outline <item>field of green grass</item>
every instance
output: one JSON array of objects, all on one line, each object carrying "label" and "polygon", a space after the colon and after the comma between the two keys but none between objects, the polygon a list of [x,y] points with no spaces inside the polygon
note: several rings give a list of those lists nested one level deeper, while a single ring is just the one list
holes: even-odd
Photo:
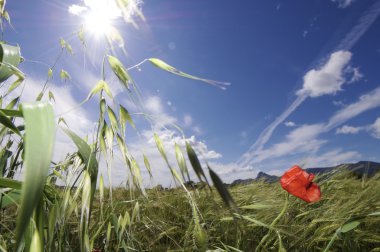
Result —
[{"label": "field of green grass", "polygon": [[[380,251],[380,180],[378,176],[368,179],[359,179],[339,173],[331,178],[318,177],[317,181],[321,185],[322,199],[315,204],[308,204],[292,196],[288,196],[278,183],[260,182],[229,188],[237,206],[236,210],[229,210],[219,196],[214,188],[211,192],[208,188],[191,190],[192,204],[182,188],[164,190],[148,189],[146,197],[141,194],[131,199],[129,190],[119,188],[113,189],[113,204],[109,201],[110,194],[108,190],[104,191],[101,202],[99,192],[96,192],[88,232],[94,248],[100,251],[169,251],[341,251]],[[45,230],[55,237],[50,245],[51,251],[59,251],[57,241],[62,243],[63,251],[80,251],[80,214],[78,213],[81,202],[70,202],[74,209],[65,221],[60,216],[61,207],[53,207],[51,211],[56,211],[56,219],[46,218],[50,221],[45,222]],[[1,219],[1,234],[3,246],[11,249],[16,215],[15,207],[3,209]],[[64,197],[64,191],[57,189],[58,194]],[[55,199],[57,205],[62,204],[61,199]],[[194,212],[194,204],[198,210]]]}]

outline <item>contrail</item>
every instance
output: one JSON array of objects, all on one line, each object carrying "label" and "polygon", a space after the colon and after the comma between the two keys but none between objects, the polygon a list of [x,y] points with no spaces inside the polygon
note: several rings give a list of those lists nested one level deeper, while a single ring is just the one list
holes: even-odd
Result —
[{"label": "contrail", "polygon": [[[238,165],[243,167],[251,164],[255,154],[259,151],[263,149],[264,145],[268,142],[274,131],[281,123],[305,101],[308,96],[306,94],[297,97],[295,101],[279,116],[269,125],[262,131],[258,138],[255,142],[237,161]],[[361,17],[358,22],[351,30],[341,41],[338,45],[333,52],[341,50],[350,50],[365,33],[373,23],[377,19],[380,14],[380,1],[376,1]]]},{"label": "contrail", "polygon": [[268,141],[276,128],[299,106],[300,106],[307,97],[307,95],[300,95],[302,96],[298,96],[296,100],[279,116],[268,126],[264,129],[256,141],[249,149],[246,153],[242,155],[238,161],[238,165],[244,166],[249,165],[253,156],[256,152],[261,150],[266,142]]}]

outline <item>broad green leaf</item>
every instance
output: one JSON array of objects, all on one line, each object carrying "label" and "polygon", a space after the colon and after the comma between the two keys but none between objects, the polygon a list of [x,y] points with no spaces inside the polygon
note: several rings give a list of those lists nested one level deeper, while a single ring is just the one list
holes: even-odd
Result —
[{"label": "broad green leaf", "polygon": [[14,81],[7,91],[6,94],[6,95],[10,93],[15,89],[20,86],[20,85],[24,80],[24,78],[19,78],[15,81]]},{"label": "broad green leaf", "polygon": [[24,180],[21,191],[21,201],[20,208],[17,220],[16,237],[16,246],[19,247],[23,236],[33,212],[39,203],[48,173],[49,167],[51,161],[53,150],[55,135],[55,128],[54,115],[52,107],[50,104],[42,102],[38,102],[34,103],[28,103],[22,104],[22,109],[25,121],[25,126],[24,149],[25,154],[24,159]]},{"label": "broad green leaf", "polygon": [[227,88],[224,86],[227,86],[231,84],[227,82],[222,82],[206,79],[197,77],[183,72],[177,69],[163,61],[159,59],[155,58],[151,58],[149,59],[148,59],[154,66],[170,73],[183,77],[195,80],[204,82],[218,87],[224,90]]},{"label": "broad green leaf", "polygon": [[341,233],[345,233],[350,231],[354,229],[361,224],[360,223],[359,221],[352,221],[350,222],[349,222],[343,225],[340,230]]},{"label": "broad green leaf", "polygon": [[8,188],[17,189],[17,190],[21,189],[22,185],[23,184],[19,181],[7,178],[1,177],[0,178],[0,188]]},{"label": "broad green leaf", "polygon": [[[8,145],[0,151],[0,177],[4,177],[5,172],[7,169],[8,159],[12,156],[12,152],[8,150],[11,148],[11,144]],[[7,142],[10,143],[14,143],[11,141]]]},{"label": "broad green leaf", "polygon": [[199,180],[202,182],[202,177],[204,177],[208,185],[207,179],[202,168],[198,158],[195,152],[191,146],[187,141],[186,144],[186,148],[189,160]]},{"label": "broad green leaf", "polygon": [[18,128],[14,125],[12,121],[1,111],[0,112],[0,123],[2,124],[10,130],[17,134],[21,136],[21,135]]},{"label": "broad green leaf", "polygon": [[225,186],[222,181],[216,173],[209,167],[208,166],[209,170],[210,176],[213,183],[219,194],[223,200],[226,205],[231,209],[236,208],[235,205],[235,203],[231,195],[228,190]]},{"label": "broad green leaf", "polygon": [[4,108],[7,109],[11,109],[19,102],[20,98],[19,96],[15,98]]},{"label": "broad green leaf", "polygon": [[111,67],[111,68],[118,78],[129,91],[129,85],[132,81],[132,80],[126,69],[122,63],[115,57],[110,55],[108,55],[108,61]]},{"label": "broad green leaf", "polygon": [[2,209],[10,205],[12,205],[19,202],[21,194],[21,191],[19,190],[12,190],[2,194],[1,201],[1,209]]},{"label": "broad green leaf", "polygon": [[23,117],[22,112],[20,110],[4,109],[0,109],[0,113],[1,112],[5,115],[11,117]]},{"label": "broad green leaf", "polygon": [[38,230],[39,229],[35,229],[33,233],[33,236],[29,251],[38,252],[43,252],[43,245],[41,244],[41,240]]},{"label": "broad green leaf", "polygon": [[90,145],[89,147],[88,143],[81,138],[72,131],[68,129],[64,128],[60,127],[72,140],[78,149],[79,154],[83,162],[86,166],[86,169],[91,179],[91,196],[90,203],[91,201],[90,210],[90,215],[91,213],[91,209],[95,192],[96,188],[98,172],[98,162],[96,159],[95,152],[92,151]]}]

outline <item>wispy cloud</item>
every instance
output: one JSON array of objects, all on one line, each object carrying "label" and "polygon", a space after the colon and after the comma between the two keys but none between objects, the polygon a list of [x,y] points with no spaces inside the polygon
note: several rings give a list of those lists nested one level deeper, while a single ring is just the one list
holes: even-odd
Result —
[{"label": "wispy cloud", "polygon": [[375,122],[371,125],[368,127],[370,128],[368,128],[372,136],[378,139],[380,139],[380,117],[378,118],[377,118]]},{"label": "wispy cloud", "polygon": [[283,124],[287,127],[294,127],[297,125],[292,121],[288,121]]},{"label": "wispy cloud", "polygon": [[[254,153],[263,149],[264,145],[268,142],[276,128],[285,121],[287,117],[297,109],[309,96],[314,97],[328,93],[330,94],[339,91],[344,82],[342,84],[341,74],[339,70],[338,73],[330,74],[329,78],[335,83],[333,90],[328,87],[322,87],[315,90],[314,85],[308,86],[304,86],[301,90],[297,91],[297,98],[287,109],[262,131],[255,143],[236,161],[242,166],[247,166],[252,160]],[[350,50],[364,34],[377,18],[380,13],[380,1],[376,1],[361,17],[358,22],[340,42],[334,51],[336,56],[332,57],[334,53],[330,55],[330,60],[337,62],[330,62],[331,67],[323,66],[309,71],[304,77],[304,81],[308,73],[310,74],[306,79],[313,83],[310,79],[317,77],[321,78],[323,80],[325,76],[317,74],[319,70],[323,69],[324,67],[329,69],[341,70],[342,66],[349,64],[345,62],[351,58],[351,53],[347,50]],[[329,65],[329,61],[325,64]]]},{"label": "wispy cloud", "polygon": [[360,114],[366,111],[380,106],[380,88],[376,88],[376,89],[364,95],[360,96],[358,101],[351,104],[336,112],[330,119],[326,125],[324,130],[329,131],[334,128],[339,126],[344,123],[348,120],[359,115]]},{"label": "wispy cloud", "polygon": [[309,168],[312,167],[322,167],[333,166],[338,165],[344,163],[355,162],[363,156],[358,152],[356,151],[344,151],[341,149],[335,149],[324,153],[307,158],[306,162],[305,167]]},{"label": "wispy cloud", "polygon": [[364,128],[360,127],[355,127],[347,125],[345,125],[340,128],[339,127],[336,131],[336,134],[356,134],[361,130]]},{"label": "wispy cloud", "polygon": [[[297,154],[306,153],[312,156],[328,141],[319,138],[321,134],[325,133],[343,124],[349,120],[369,110],[380,106],[380,87],[359,97],[358,101],[352,103],[339,110],[325,123],[300,126],[294,129],[287,135],[283,141],[277,143],[266,149],[262,148],[253,152],[247,153],[246,160],[243,167],[247,166],[260,164],[264,161]],[[353,133],[362,129],[370,130],[371,134],[375,137],[380,135],[380,118],[373,125],[360,127],[356,128],[348,126],[340,128],[337,132],[342,133]]]},{"label": "wispy cloud", "polygon": [[352,3],[356,1],[354,0],[332,0],[332,2],[337,3],[339,8],[346,8],[352,4]]},{"label": "wispy cloud", "polygon": [[[342,50],[350,50],[358,41],[365,33],[378,17],[380,14],[380,1],[376,1],[361,17],[358,22],[351,30],[341,41],[335,49],[335,51]],[[353,1],[349,1],[347,2],[351,2]]]}]

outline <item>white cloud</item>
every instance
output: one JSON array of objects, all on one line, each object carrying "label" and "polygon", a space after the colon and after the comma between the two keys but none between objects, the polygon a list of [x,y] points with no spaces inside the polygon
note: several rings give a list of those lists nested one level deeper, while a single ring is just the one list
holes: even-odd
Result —
[{"label": "white cloud", "polygon": [[357,116],[362,113],[366,111],[380,106],[380,88],[377,88],[372,91],[364,95],[360,96],[358,101],[347,106],[335,113],[330,119],[325,127],[325,131],[328,131],[340,125],[350,119]]},{"label": "white cloud", "polygon": [[[308,94],[302,94],[304,95],[299,95],[295,101],[279,116],[269,125],[262,131],[258,138],[245,153],[241,156],[237,162],[242,165],[246,165],[250,163],[253,157],[255,152],[262,149],[267,142],[268,142],[276,128],[293,112],[299,107],[308,96]],[[380,14],[380,2],[378,0],[362,15],[355,26],[346,35],[335,48],[335,51],[345,51],[350,50],[372,25]]]},{"label": "white cloud", "polygon": [[202,129],[198,126],[194,126],[192,129],[196,135],[202,135],[203,133]]},{"label": "white cloud", "polygon": [[[176,142],[180,146],[186,159],[187,159],[186,149],[185,145],[187,141],[190,143],[198,155],[200,162],[218,159],[222,157],[222,155],[213,150],[210,150],[204,141],[199,141],[193,136],[186,138],[181,137],[177,132],[169,129],[162,129],[158,131],[145,130],[141,134],[142,137],[137,140],[130,143],[129,145],[129,149],[132,154],[141,165],[139,166],[144,167],[142,157],[143,153],[147,156],[152,167],[152,172],[156,181],[166,186],[170,185],[173,181],[169,169],[163,159],[157,148],[153,136],[154,132],[158,135],[162,142],[170,164],[174,168],[178,167],[174,147]],[[192,181],[197,179],[189,162],[187,160],[188,167]],[[143,176],[146,181],[150,181],[146,172]]]},{"label": "white cloud", "polygon": [[286,125],[284,126],[290,127],[294,127],[297,125],[295,123],[291,121],[288,121],[284,123]]},{"label": "white cloud", "polygon": [[161,98],[157,96],[151,96],[147,98],[145,102],[145,109],[150,113],[154,114],[158,114],[163,113],[164,110],[162,104]]},{"label": "white cloud", "polygon": [[336,131],[336,134],[356,134],[361,130],[363,129],[360,127],[354,127],[346,125],[345,125],[340,128],[339,127]]},{"label": "white cloud", "polygon": [[359,152],[355,151],[343,151],[340,149],[334,149],[334,150],[321,154],[307,158],[306,166],[304,166],[308,168],[315,167],[326,167],[335,166],[340,164],[347,163],[357,162],[362,156]]},{"label": "white cloud", "polygon": [[375,122],[371,125],[370,124],[369,130],[372,136],[378,139],[380,139],[380,117],[378,118],[377,118]]},{"label": "white cloud", "polygon": [[327,62],[323,66],[318,69],[313,69],[307,72],[303,78],[304,81],[302,89],[297,91],[297,95],[300,96],[307,95],[311,97],[316,97],[330,94],[334,94],[342,90],[341,86],[346,82],[344,75],[344,69],[347,65],[351,59],[352,55],[349,51],[338,51],[331,54]]},{"label": "white cloud", "polygon": [[303,125],[293,130],[286,136],[284,141],[273,145],[271,147],[257,152],[253,158],[252,163],[259,163],[264,161],[268,159],[281,157],[286,155],[290,155],[307,152],[315,152],[327,141],[323,140],[317,139],[318,135],[323,131],[323,124],[315,124],[311,125]]},{"label": "white cloud", "polygon": [[358,67],[348,67],[347,69],[347,73],[352,73],[352,76],[351,79],[346,83],[350,84],[358,81],[363,78],[363,74],[360,71]]},{"label": "white cloud", "polygon": [[185,115],[184,116],[183,120],[185,127],[190,127],[192,125],[193,121],[192,117],[190,117],[192,116],[187,114]]},{"label": "white cloud", "polygon": [[224,183],[230,183],[237,179],[244,179],[255,178],[257,175],[257,170],[250,166],[246,167],[242,167],[235,163],[228,163],[210,162],[209,165],[212,170],[220,176]]},{"label": "white cloud", "polygon": [[339,8],[345,8],[349,6],[354,2],[357,0],[332,0],[332,2],[337,3]]}]

